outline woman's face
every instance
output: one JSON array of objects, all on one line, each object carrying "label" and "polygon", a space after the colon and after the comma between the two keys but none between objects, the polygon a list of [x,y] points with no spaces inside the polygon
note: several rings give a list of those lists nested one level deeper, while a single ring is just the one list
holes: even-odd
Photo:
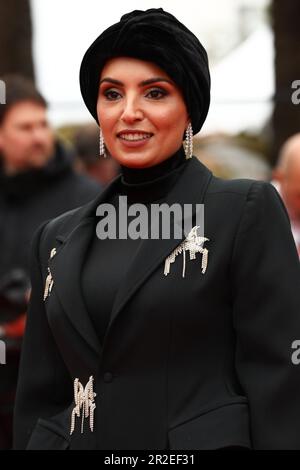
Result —
[{"label": "woman's face", "polygon": [[126,57],[118,57],[108,61],[102,70],[97,105],[97,115],[103,134],[105,144],[113,158],[118,161],[121,165],[138,168],[153,166],[165,160],[177,151],[181,145],[184,132],[189,122],[189,117],[181,91],[164,71],[153,63]]}]

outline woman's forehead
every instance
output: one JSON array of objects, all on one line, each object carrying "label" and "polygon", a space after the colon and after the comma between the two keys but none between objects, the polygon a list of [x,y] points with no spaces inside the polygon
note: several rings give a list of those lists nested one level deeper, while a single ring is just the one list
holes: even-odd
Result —
[{"label": "woman's forehead", "polygon": [[121,77],[131,80],[138,79],[142,77],[146,79],[152,77],[151,76],[164,78],[172,81],[168,74],[161,68],[156,64],[152,62],[130,57],[116,57],[108,60],[105,64],[101,72],[100,80],[108,76],[117,79]]}]

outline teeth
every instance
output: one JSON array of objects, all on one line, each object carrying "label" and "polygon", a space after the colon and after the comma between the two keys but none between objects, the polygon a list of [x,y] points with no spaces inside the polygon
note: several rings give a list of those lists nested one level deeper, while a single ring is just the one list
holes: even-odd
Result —
[{"label": "teeth", "polygon": [[131,141],[144,140],[151,137],[151,134],[143,134],[139,133],[133,134],[129,133],[131,134],[122,134],[119,136],[121,139]]}]

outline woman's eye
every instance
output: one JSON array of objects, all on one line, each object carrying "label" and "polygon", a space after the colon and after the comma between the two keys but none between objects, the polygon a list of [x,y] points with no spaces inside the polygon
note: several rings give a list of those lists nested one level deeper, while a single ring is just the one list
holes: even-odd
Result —
[{"label": "woman's eye", "polygon": [[159,99],[168,94],[164,91],[164,90],[156,88],[149,91],[146,96],[151,98],[154,99]]},{"label": "woman's eye", "polygon": [[120,96],[120,95],[117,91],[113,90],[107,90],[104,92],[104,96],[109,100],[117,100]]}]

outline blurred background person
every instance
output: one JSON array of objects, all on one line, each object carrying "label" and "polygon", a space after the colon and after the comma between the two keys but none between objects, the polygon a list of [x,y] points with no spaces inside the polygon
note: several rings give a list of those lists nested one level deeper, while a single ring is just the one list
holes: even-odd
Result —
[{"label": "blurred background person", "polygon": [[300,258],[300,133],[297,133],[289,138],[281,148],[279,155],[278,163],[274,171],[273,176],[274,184],[281,195],[285,204],[290,217],[292,230],[299,256]]},{"label": "blurred background person", "polygon": [[0,339],[5,341],[7,352],[6,365],[0,367],[0,448],[9,448],[11,444],[12,413],[17,377],[20,348],[25,322],[25,314],[30,292],[28,265],[31,238],[37,227],[44,221],[83,204],[94,198],[101,191],[101,186],[86,176],[77,174],[73,168],[73,160],[71,154],[56,140],[47,120],[47,104],[45,100],[30,81],[20,76],[11,75],[2,78],[6,85],[6,104],[0,106],[0,241],[1,248],[0,257]]},{"label": "blurred background person", "polygon": [[79,171],[84,173],[104,185],[108,184],[120,172],[120,168],[114,159],[107,155],[107,158],[99,158],[99,128],[93,123],[79,126],[74,135],[73,142],[75,147],[76,157],[76,169]]}]

